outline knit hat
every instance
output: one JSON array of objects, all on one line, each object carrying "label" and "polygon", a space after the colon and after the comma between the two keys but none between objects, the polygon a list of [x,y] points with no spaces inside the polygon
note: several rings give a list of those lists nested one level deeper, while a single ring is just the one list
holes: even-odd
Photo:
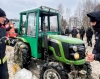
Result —
[{"label": "knit hat", "polygon": [[0,17],[2,17],[6,16],[5,12],[0,8]]}]

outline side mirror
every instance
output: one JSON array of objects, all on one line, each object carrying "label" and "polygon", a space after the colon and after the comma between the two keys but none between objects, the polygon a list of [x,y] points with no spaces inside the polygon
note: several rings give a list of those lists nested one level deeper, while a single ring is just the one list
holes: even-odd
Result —
[{"label": "side mirror", "polygon": [[41,28],[39,31],[40,32],[42,32]]},{"label": "side mirror", "polygon": [[23,26],[22,31],[22,35],[26,34],[25,33],[25,28]]}]

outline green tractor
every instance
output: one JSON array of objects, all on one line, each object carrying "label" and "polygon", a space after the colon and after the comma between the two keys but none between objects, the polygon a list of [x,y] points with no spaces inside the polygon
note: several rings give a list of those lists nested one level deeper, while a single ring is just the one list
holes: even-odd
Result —
[{"label": "green tractor", "polygon": [[17,42],[14,48],[14,62],[20,66],[22,68],[28,68],[30,64],[30,62],[33,58],[33,62],[37,60],[36,64],[38,61],[42,62],[42,66],[41,64],[39,75],[40,75],[40,79],[85,79],[90,77],[91,75],[91,67],[90,63],[85,61],[86,54],[85,45],[83,41],[79,39],[61,35],[60,22],[60,15],[58,11],[58,10],[53,9],[45,6],[41,6],[41,7],[34,9],[20,12],[19,28],[18,33]]}]

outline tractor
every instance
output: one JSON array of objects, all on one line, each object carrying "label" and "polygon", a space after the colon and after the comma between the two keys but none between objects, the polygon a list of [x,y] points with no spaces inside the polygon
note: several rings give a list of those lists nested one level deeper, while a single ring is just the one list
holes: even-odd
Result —
[{"label": "tractor", "polygon": [[[18,36],[16,37],[17,41],[16,45],[14,47],[14,63],[18,64],[20,68],[24,68],[28,69],[30,66],[30,65],[32,58],[34,63],[34,60],[37,64],[39,61],[43,63],[42,64],[40,67],[39,76],[40,74],[40,79],[84,79],[89,78],[91,77],[91,73],[92,71],[90,63],[85,61],[86,54],[86,50],[85,45],[83,41],[77,38],[73,38],[68,36],[61,35],[60,18],[60,14],[58,10],[49,7],[43,6],[40,7],[35,9],[33,9],[20,12],[19,26],[18,31]],[[37,63],[36,61],[37,59]]]}]

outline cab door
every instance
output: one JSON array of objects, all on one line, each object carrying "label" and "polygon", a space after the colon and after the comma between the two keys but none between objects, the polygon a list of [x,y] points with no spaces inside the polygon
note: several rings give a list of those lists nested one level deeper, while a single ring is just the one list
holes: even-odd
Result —
[{"label": "cab door", "polygon": [[32,57],[36,58],[40,58],[41,56],[40,52],[39,54],[38,51],[38,20],[39,16],[38,18],[38,12],[29,12],[27,15],[27,25],[26,34],[26,38],[29,43],[31,49],[31,53]]}]

